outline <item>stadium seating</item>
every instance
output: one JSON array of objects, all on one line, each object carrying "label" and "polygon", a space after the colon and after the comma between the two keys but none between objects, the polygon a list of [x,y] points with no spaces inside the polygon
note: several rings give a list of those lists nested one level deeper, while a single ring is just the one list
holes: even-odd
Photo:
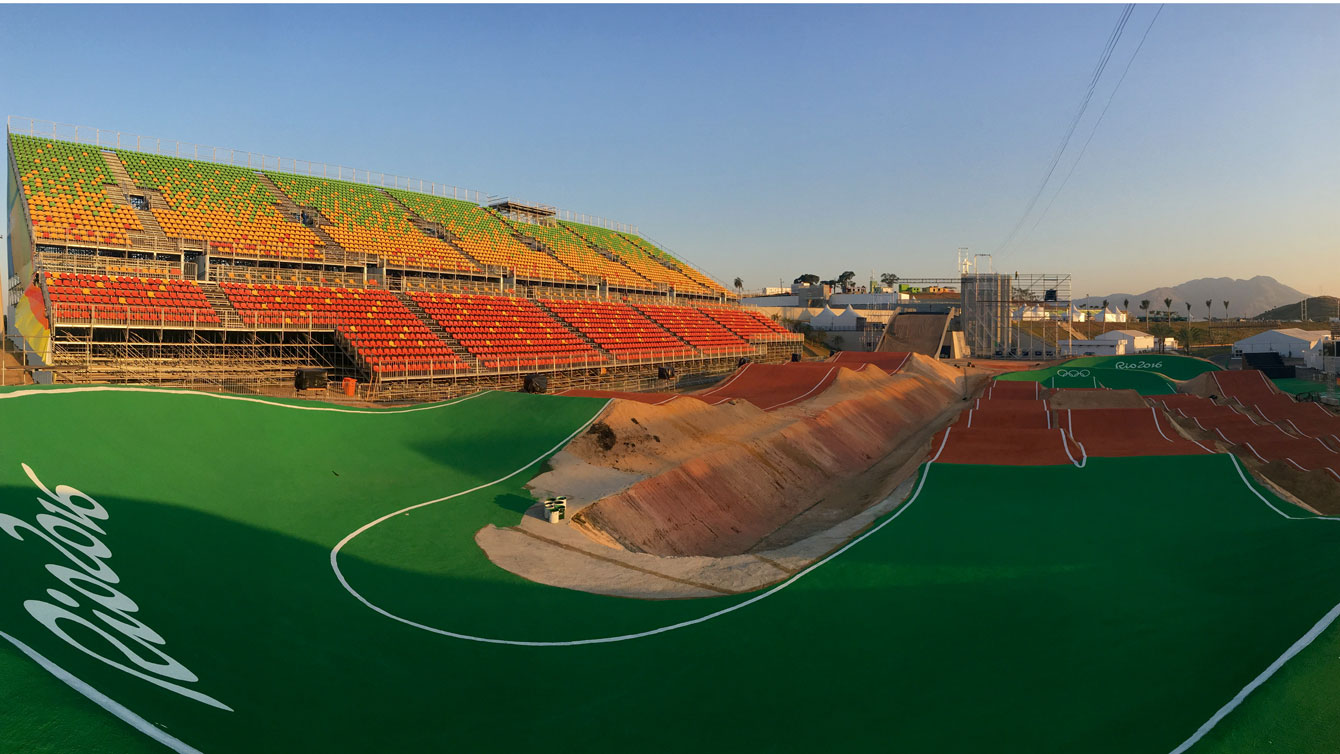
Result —
[{"label": "stadium seating", "polygon": [[602,348],[622,360],[668,360],[696,356],[697,352],[633,307],[623,303],[590,301],[544,300],[543,304],[563,320],[584,334]]},{"label": "stadium seating", "polygon": [[563,222],[561,224],[595,246],[606,249],[618,256],[622,262],[642,276],[655,283],[668,285],[680,292],[695,294],[706,294],[707,290],[683,274],[664,265],[640,247],[632,243],[617,232],[596,226],[572,222]]},{"label": "stadium seating", "polygon": [[746,350],[749,346],[747,342],[695,308],[663,305],[637,305],[637,309],[661,326],[706,354],[710,354]]},{"label": "stadium seating", "polygon": [[607,359],[550,314],[529,300],[514,297],[443,293],[416,292],[410,295],[436,322],[489,369],[558,367],[604,363]]},{"label": "stadium seating", "polygon": [[597,276],[606,280],[613,287],[649,290],[655,288],[651,282],[624,265],[605,257],[579,237],[563,226],[550,227],[527,223],[513,223],[513,227],[519,232],[537,240],[554,253],[557,258],[581,274]]},{"label": "stadium seating", "polygon": [[334,224],[322,227],[336,242],[347,249],[380,257],[389,265],[476,274],[481,272],[478,267],[449,244],[439,239],[429,237],[409,222],[407,213],[382,191],[374,187],[347,182],[278,173],[267,173],[268,177],[298,205],[315,207]]},{"label": "stadium seating", "polygon": [[391,293],[385,290],[226,283],[219,284],[245,323],[253,326],[334,329],[355,349],[358,358],[375,374],[420,374],[465,371],[468,367],[447,344],[428,328]]},{"label": "stadium seating", "polygon": [[621,236],[653,258],[665,261],[676,267],[680,272],[691,280],[714,294],[734,295],[725,288],[692,266],[681,261],[664,251],[642,237],[629,233],[622,233]]},{"label": "stadium seating", "polygon": [[104,191],[104,185],[115,183],[99,150],[95,147],[13,134],[10,138],[14,158],[27,201],[34,237],[38,240],[55,240],[92,245],[128,246],[127,231],[143,231],[142,226],[133,210],[125,205],[113,204]]},{"label": "stadium seating", "polygon": [[703,307],[702,312],[732,332],[746,339],[779,335],[794,335],[784,327],[759,312],[743,309],[733,309],[710,307]]},{"label": "stadium seating", "polygon": [[136,324],[193,325],[218,325],[221,321],[197,283],[190,280],[48,272],[45,278],[55,320],[87,320],[91,318],[103,322]]},{"label": "stadium seating", "polygon": [[457,237],[457,242],[464,251],[482,264],[503,267],[513,270],[518,277],[566,282],[581,282],[580,276],[552,256],[529,248],[513,237],[510,227],[493,212],[470,202],[414,192],[393,189],[388,191],[425,220],[443,225]]},{"label": "stadium seating", "polygon": [[207,241],[212,246],[237,254],[298,259],[320,259],[322,240],[300,223],[284,218],[276,207],[276,198],[257,178],[254,171],[232,166],[118,149],[117,154],[135,184],[157,190],[171,208],[150,210],[166,235],[175,238]]}]

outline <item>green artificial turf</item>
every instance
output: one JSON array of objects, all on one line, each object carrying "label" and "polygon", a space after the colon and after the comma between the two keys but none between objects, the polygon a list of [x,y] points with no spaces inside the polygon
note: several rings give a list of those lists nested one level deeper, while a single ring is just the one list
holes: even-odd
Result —
[{"label": "green artificial turf", "polygon": [[1092,388],[1133,389],[1144,395],[1160,395],[1176,393],[1176,386],[1162,375],[1152,372],[1095,367],[1079,367],[1064,365],[1044,369],[1007,373],[997,378],[1004,381],[1037,381],[1045,388]]},{"label": "green artificial turf", "polygon": [[[1245,484],[1229,456],[1090,459],[1085,468],[930,465],[917,498],[840,554],[782,589],[736,597],[656,602],[604,597],[533,584],[491,566],[472,540],[481,525],[513,525],[529,502],[523,484],[540,466],[467,494],[393,516],[345,544],[338,563],[353,589],[382,610],[442,631],[493,639],[547,642],[615,637],[730,613],[642,638],[572,646],[512,646],[448,637],[378,614],[343,589],[331,568],[331,548],[359,527],[392,512],[488,483],[541,456],[592,418],[600,400],[496,393],[412,413],[319,412],[190,394],[39,391],[0,402],[10,440],[0,447],[0,512],[30,523],[42,510],[19,463],[27,463],[48,487],[71,484],[106,506],[105,536],[121,592],[138,604],[137,618],[163,638],[162,649],[199,676],[190,686],[232,707],[231,713],[188,700],[97,661],[46,631],[22,606],[64,586],[42,566],[70,562],[44,541],[0,536],[0,628],[166,732],[203,752],[514,751],[712,751],[1167,752],[1180,743],[1340,600],[1340,523],[1284,519]],[[119,722],[0,640],[0,751],[161,751],[163,747]],[[1247,707],[1216,730],[1250,742],[1264,732]]]},{"label": "green artificial turf", "polygon": [[1325,393],[1327,388],[1326,383],[1317,381],[1294,378],[1280,378],[1271,380],[1280,391],[1295,395],[1299,395],[1311,393]]}]

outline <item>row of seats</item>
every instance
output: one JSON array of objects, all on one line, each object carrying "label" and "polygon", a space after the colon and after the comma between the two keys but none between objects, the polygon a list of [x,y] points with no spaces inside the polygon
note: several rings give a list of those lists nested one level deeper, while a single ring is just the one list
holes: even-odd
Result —
[{"label": "row of seats", "polygon": [[552,256],[531,249],[513,237],[510,227],[492,211],[470,202],[415,192],[391,189],[387,191],[425,220],[440,224],[452,233],[461,249],[482,264],[503,267],[513,270],[518,277],[529,279],[543,279],[567,282],[580,282],[580,277]]},{"label": "row of seats", "polygon": [[127,231],[142,232],[143,228],[134,211],[126,205],[113,203],[104,189],[107,184],[115,185],[101,153],[95,147],[11,134],[11,148],[27,201],[34,238],[102,245],[128,246]]},{"label": "row of seats", "polygon": [[411,223],[406,212],[388,195],[375,187],[347,182],[280,173],[267,173],[268,177],[297,204],[317,208],[332,224],[322,227],[343,248],[383,258],[389,265],[476,274],[480,272],[479,268],[450,245],[439,239],[429,237]]},{"label": "row of seats", "polygon": [[743,350],[748,347],[748,343],[697,309],[686,307],[663,305],[643,305],[635,307],[656,323],[704,353],[718,353]]},{"label": "row of seats", "polygon": [[86,320],[92,317],[102,321],[125,322],[218,325],[221,321],[196,282],[188,280],[50,272],[44,277],[56,320]]},{"label": "row of seats", "polygon": [[375,325],[341,324],[336,326],[336,332],[340,334],[355,352],[356,358],[375,374],[410,376],[429,374],[446,374],[466,371],[470,368],[449,346],[419,321],[396,320],[394,325]]},{"label": "row of seats", "polygon": [[622,233],[621,236],[636,247],[640,249],[653,259],[665,262],[676,268],[683,275],[700,286],[715,294],[729,294],[728,290],[709,277],[703,274],[691,265],[686,264],[667,253],[642,237],[629,233]]},{"label": "row of seats", "polygon": [[600,347],[621,360],[671,359],[695,356],[697,352],[630,305],[614,302],[543,300],[543,304],[570,325],[588,337]]},{"label": "row of seats", "polygon": [[759,312],[743,309],[731,309],[711,307],[703,307],[701,311],[726,328],[736,334],[747,339],[760,336],[785,335],[793,334],[785,328]]},{"label": "row of seats", "polygon": [[513,223],[514,229],[544,245],[561,261],[583,275],[593,275],[605,279],[610,286],[646,290],[654,289],[654,285],[647,279],[626,266],[604,256],[564,226],[544,226],[528,223]]},{"label": "row of seats", "polygon": [[704,289],[682,274],[665,266],[648,255],[644,250],[630,242],[620,234],[612,230],[595,226],[572,222],[561,222],[562,225],[581,237],[593,246],[604,249],[617,256],[621,262],[652,282],[670,286],[681,292],[692,293],[704,293]]},{"label": "row of seats", "polygon": [[487,368],[507,368],[525,366],[561,366],[603,362],[607,359],[547,312],[529,300],[511,297],[445,293],[415,292],[410,297],[448,333],[479,360]]},{"label": "row of seats", "polygon": [[276,207],[277,199],[259,180],[254,171],[245,168],[118,149],[116,153],[134,183],[158,191],[169,206],[150,210],[166,235],[173,238],[206,241],[212,246],[234,253],[266,257],[305,259],[321,259],[321,239],[300,223],[285,218]]}]

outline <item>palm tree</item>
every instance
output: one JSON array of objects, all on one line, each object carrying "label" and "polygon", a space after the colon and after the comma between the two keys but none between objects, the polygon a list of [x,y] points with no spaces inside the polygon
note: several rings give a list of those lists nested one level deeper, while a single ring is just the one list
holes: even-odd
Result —
[{"label": "palm tree", "polygon": [[1191,342],[1192,338],[1191,323],[1191,315],[1192,305],[1189,301],[1185,303],[1186,309],[1188,313],[1187,317],[1186,334],[1186,344],[1185,346],[1187,354],[1190,355]]},{"label": "palm tree", "polygon": [[1222,303],[1224,307],[1225,313],[1225,319],[1227,322],[1228,316],[1228,310],[1230,302],[1229,300],[1223,300]]},{"label": "palm tree", "polygon": [[1211,321],[1211,309],[1213,301],[1211,300],[1206,300],[1205,303],[1207,310],[1207,344],[1212,342],[1212,338],[1210,336],[1212,328]]},{"label": "palm tree", "polygon": [[1105,298],[1102,303],[1102,318],[1103,322],[1102,331],[1106,333],[1107,312],[1109,305],[1109,301]]},{"label": "palm tree", "polygon": [[1130,300],[1127,298],[1123,300],[1123,310],[1125,314],[1129,317],[1129,306]]},{"label": "palm tree", "polygon": [[743,286],[743,282],[740,277],[736,277],[733,282],[734,286],[737,291],[737,294],[741,294]]},{"label": "palm tree", "polygon": [[1151,301],[1146,299],[1140,302],[1139,307],[1143,312],[1143,318],[1146,323],[1148,322],[1149,310],[1151,305]]},{"label": "palm tree", "polygon": [[[1171,308],[1172,298],[1164,298],[1165,307],[1165,311],[1167,326],[1167,332],[1171,334],[1171,322],[1172,310]],[[1163,352],[1164,349],[1161,345],[1160,352]]]}]

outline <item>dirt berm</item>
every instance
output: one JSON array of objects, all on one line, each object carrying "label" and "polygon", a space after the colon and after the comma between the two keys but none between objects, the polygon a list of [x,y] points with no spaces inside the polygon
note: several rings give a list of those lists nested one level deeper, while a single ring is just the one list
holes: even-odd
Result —
[{"label": "dirt berm", "polygon": [[[768,414],[741,400],[711,407],[694,401],[675,401],[659,407],[616,400],[589,433],[570,444],[566,451],[593,467],[642,476],[637,482],[586,507],[572,517],[572,525],[593,539],[616,548],[667,556],[725,556],[748,552],[793,519],[832,496],[840,495],[865,471],[948,413],[956,412],[964,394],[960,371],[915,354],[900,374],[841,369],[833,385],[812,400]],[[557,480],[535,480],[547,488]],[[917,445],[920,454],[928,437]]]}]

